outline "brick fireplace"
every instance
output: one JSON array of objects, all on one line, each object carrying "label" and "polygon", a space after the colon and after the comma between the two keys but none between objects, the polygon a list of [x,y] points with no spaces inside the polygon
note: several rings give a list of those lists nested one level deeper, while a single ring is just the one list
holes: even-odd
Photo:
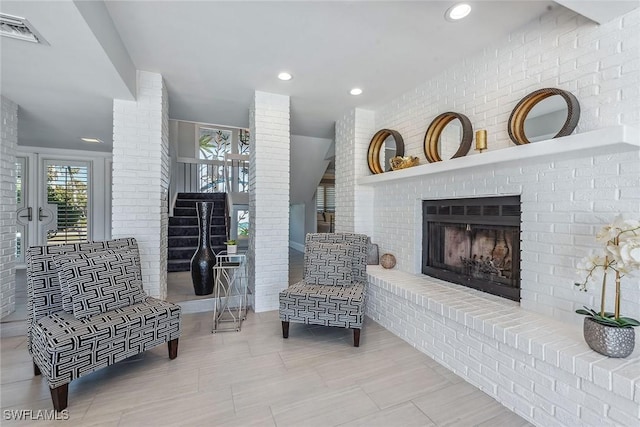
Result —
[{"label": "brick fireplace", "polygon": [[521,209],[519,196],[498,197],[424,200],[422,204],[422,273],[434,277],[520,302],[520,224]]},{"label": "brick fireplace", "polygon": [[[380,253],[393,253],[398,261],[395,270],[369,267],[368,316],[536,425],[553,426],[594,425],[637,425],[640,419],[640,344],[632,356],[623,360],[609,359],[590,350],[582,340],[581,317],[573,312],[584,305],[595,306],[599,297],[597,288],[585,293],[575,291],[577,260],[598,248],[594,234],[618,213],[635,218],[640,217],[640,133],[640,111],[638,55],[637,35],[640,30],[640,8],[600,25],[560,7],[451,67],[372,111],[355,108],[336,123],[336,230],[367,233],[380,247]],[[498,196],[521,196],[521,299],[519,303],[422,275],[422,200],[454,199]],[[532,91],[552,86],[572,92],[580,102],[581,115],[575,135],[516,147],[509,140],[506,123],[516,103]],[[430,120],[447,110],[467,115],[475,129],[487,129],[489,151],[424,165],[423,139]],[[373,134],[381,128],[396,129],[404,138],[406,155],[419,156],[422,166],[371,177],[366,164],[367,147]],[[632,317],[640,317],[640,288],[637,281],[624,278],[622,312]],[[446,160],[458,147],[441,146],[441,156]]]},{"label": "brick fireplace", "polygon": [[[586,294],[577,291],[573,285],[576,280],[575,263],[595,247],[595,233],[619,211],[637,217],[640,213],[637,191],[640,174],[640,135],[636,130],[620,126],[434,164],[429,164],[384,175],[361,177],[358,184],[372,190],[373,241],[379,244],[381,252],[395,253],[398,262],[395,270],[385,270],[377,265],[370,268],[367,315],[522,416],[539,425],[633,425],[640,415],[640,344],[632,356],[623,360],[609,359],[590,350],[582,338],[581,317],[573,312],[584,305],[594,306],[599,296],[596,288]],[[517,194],[521,202],[521,299],[519,303],[440,280],[422,274],[422,216],[424,200],[460,200]],[[638,283],[627,279],[623,284],[623,312],[632,317],[640,316]]]}]

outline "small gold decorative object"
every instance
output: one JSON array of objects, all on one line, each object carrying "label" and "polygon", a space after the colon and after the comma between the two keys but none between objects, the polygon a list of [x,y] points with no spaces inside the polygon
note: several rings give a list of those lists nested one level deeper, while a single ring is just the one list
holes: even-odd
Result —
[{"label": "small gold decorative object", "polygon": [[396,264],[396,260],[394,255],[387,253],[386,253],[381,256],[380,261],[380,263],[384,269],[393,269]]},{"label": "small gold decorative object", "polygon": [[481,153],[482,153],[482,151],[487,149],[487,131],[485,130],[477,130],[475,136],[476,136],[476,140],[475,149]]},{"label": "small gold decorative object", "polygon": [[404,156],[406,157],[399,156],[395,156],[390,160],[392,170],[398,170],[407,168],[415,166],[419,164],[419,158],[415,156]]}]

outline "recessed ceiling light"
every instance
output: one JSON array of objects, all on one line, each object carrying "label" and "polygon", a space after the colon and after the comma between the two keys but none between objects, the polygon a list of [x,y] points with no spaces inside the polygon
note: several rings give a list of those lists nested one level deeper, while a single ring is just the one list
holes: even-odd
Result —
[{"label": "recessed ceiling light", "polygon": [[103,141],[97,138],[92,138],[82,137],[81,140],[88,143],[103,143]]},{"label": "recessed ceiling light", "polygon": [[456,21],[465,18],[469,14],[471,10],[471,5],[464,3],[461,3],[454,5],[447,10],[445,14],[445,18],[450,21]]},{"label": "recessed ceiling light", "polygon": [[353,95],[359,95],[363,93],[362,89],[358,88],[354,88],[350,90],[350,94]]},{"label": "recessed ceiling light", "polygon": [[278,77],[280,80],[287,81],[292,79],[292,75],[290,73],[284,72],[282,72],[278,74]]}]

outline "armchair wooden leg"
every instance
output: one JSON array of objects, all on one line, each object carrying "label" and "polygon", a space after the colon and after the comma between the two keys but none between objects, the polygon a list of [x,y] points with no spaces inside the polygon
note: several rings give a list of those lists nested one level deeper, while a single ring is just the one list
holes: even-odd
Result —
[{"label": "armchair wooden leg", "polygon": [[359,347],[361,329],[358,329],[354,328],[353,331],[353,335],[354,347]]},{"label": "armchair wooden leg", "polygon": [[68,396],[68,383],[63,385],[50,389],[53,406],[56,411],[61,411],[67,408]]},{"label": "armchair wooden leg", "polygon": [[168,348],[169,358],[172,360],[176,358],[177,357],[178,349],[178,338],[168,341]]},{"label": "armchair wooden leg", "polygon": [[289,332],[289,322],[287,321],[282,321],[282,330],[283,338],[288,338]]},{"label": "armchair wooden leg", "polygon": [[41,371],[38,365],[33,360],[33,366],[34,376],[38,376],[41,375]]}]

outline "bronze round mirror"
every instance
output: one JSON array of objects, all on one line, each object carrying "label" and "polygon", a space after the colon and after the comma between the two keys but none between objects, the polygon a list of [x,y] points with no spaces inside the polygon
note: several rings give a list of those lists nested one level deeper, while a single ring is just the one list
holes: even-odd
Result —
[{"label": "bronze round mirror", "polygon": [[580,114],[580,108],[577,98],[572,94],[563,90],[554,88],[546,88],[532,92],[520,101],[511,113],[508,123],[508,132],[511,139],[517,146],[533,142],[570,135],[576,128]]},{"label": "bronze round mirror", "polygon": [[463,114],[452,112],[446,112],[436,117],[431,123],[425,135],[424,142],[424,152],[426,157],[429,162],[435,162],[442,161],[440,152],[451,146],[459,145],[457,150],[451,157],[451,159],[464,156],[469,152],[473,136],[473,130],[470,120]]},{"label": "bronze round mirror", "polygon": [[387,129],[381,129],[373,137],[369,145],[367,157],[368,167],[373,174],[378,174],[391,170],[390,162],[393,157],[398,156],[404,156],[404,144],[403,139],[398,131]]}]

